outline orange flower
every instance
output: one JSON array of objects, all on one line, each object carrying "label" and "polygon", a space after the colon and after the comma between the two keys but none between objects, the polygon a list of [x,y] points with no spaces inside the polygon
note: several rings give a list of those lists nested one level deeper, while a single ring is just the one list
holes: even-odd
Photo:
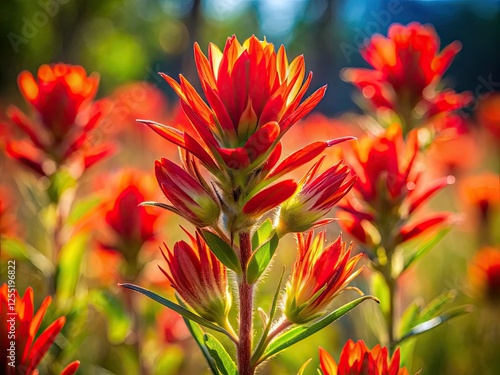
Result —
[{"label": "orange flower", "polygon": [[285,314],[288,320],[293,323],[302,324],[319,317],[337,295],[361,272],[363,267],[354,272],[356,265],[363,254],[358,254],[350,259],[352,244],[347,250],[345,244],[339,235],[336,241],[324,248],[325,232],[321,232],[313,239],[313,230],[305,234],[297,233],[298,248],[299,254],[293,266],[291,279],[287,284],[286,291]]},{"label": "orange flower", "polygon": [[324,375],[408,375],[406,368],[400,368],[400,349],[398,348],[390,359],[387,348],[377,345],[370,351],[362,340],[355,343],[350,339],[345,345],[341,353],[338,365],[327,351],[320,347],[319,352],[321,373]]},{"label": "orange flower", "polygon": [[485,128],[496,138],[497,142],[500,141],[500,94],[494,93],[484,98],[480,98],[479,102],[479,106],[477,112],[476,111],[477,121],[480,126]]},{"label": "orange flower", "polygon": [[437,87],[443,75],[461,48],[461,44],[457,41],[452,43],[439,52],[440,42],[435,30],[431,25],[424,25],[414,22],[404,26],[398,23],[390,26],[387,37],[377,34],[372,37],[361,51],[361,56],[375,69],[346,69],[343,75],[344,79],[356,85],[363,95],[375,108],[385,107],[400,113],[409,113],[419,105],[418,112],[420,117],[429,118],[437,114],[462,108],[470,102],[471,97],[468,93],[458,94],[451,90],[447,89],[440,92]]},{"label": "orange flower", "polygon": [[[341,208],[347,212],[343,215],[348,224],[343,228],[361,240],[371,238],[369,233],[361,234],[365,227],[363,221],[368,221],[378,226],[380,217],[395,223],[393,231],[398,229],[395,245],[417,236],[429,229],[436,227],[448,221],[451,215],[439,213],[415,223],[406,222],[416,210],[431,197],[446,186],[454,182],[454,178],[450,176],[427,183],[423,183],[423,175],[416,167],[416,159],[419,148],[416,131],[410,132],[407,141],[404,141],[401,128],[395,123],[381,135],[375,138],[365,137],[353,146],[354,157],[351,161],[352,169],[359,176],[353,189],[357,194],[357,198],[350,198]],[[378,227],[379,231],[385,229]]]},{"label": "orange flower", "polygon": [[[181,74],[178,82],[165,74],[161,74],[181,99],[181,105],[193,126],[217,162],[231,169],[237,170],[250,167],[254,169],[263,163],[288,129],[313,109],[323,97],[326,87],[321,88],[300,104],[313,76],[310,72],[304,84],[305,72],[304,57],[300,56],[289,63],[283,45],[276,53],[272,44],[252,36],[241,45],[235,36],[228,38],[223,53],[217,46],[210,44],[207,58],[200,49],[199,44],[195,44],[194,53],[198,73],[204,93],[209,105],[207,105],[189,82]],[[145,121],[148,125],[168,140],[191,152],[212,169],[215,167],[212,157],[194,148],[194,144],[186,134],[165,126]]]},{"label": "orange flower", "polygon": [[471,285],[479,296],[490,301],[500,302],[500,248],[485,247],[478,251],[470,263],[468,271],[469,280]]},{"label": "orange flower", "polygon": [[[19,141],[11,140],[7,142],[7,151],[9,155],[41,175],[50,175],[55,167],[66,162],[78,152],[81,170],[87,168],[111,153],[112,149],[108,143],[98,146],[93,145],[90,139],[91,132],[97,127],[106,107],[104,102],[91,103],[98,89],[98,77],[95,73],[88,77],[83,67],[63,64],[43,65],[38,69],[37,81],[29,71],[23,71],[18,78],[19,89],[26,100],[37,113],[39,121],[35,124],[16,107],[12,106],[8,112],[9,118],[27,137]],[[52,160],[52,167],[47,163]]]},{"label": "orange flower", "polygon": [[488,218],[491,209],[500,208],[500,178],[497,174],[489,173],[484,173],[482,174],[468,177],[462,180],[460,184],[460,192],[461,200],[476,211],[479,215],[482,221]]},{"label": "orange flower", "polygon": [[187,303],[201,316],[210,321],[216,322],[225,327],[231,303],[231,298],[228,288],[226,269],[210,250],[198,232],[195,238],[186,231],[191,240],[191,245],[183,241],[176,242],[172,251],[164,244],[166,252],[161,251],[168,265],[168,272],[161,268],[173,287],[183,299]]},{"label": "orange flower", "polygon": [[[6,283],[0,287],[0,349],[2,353],[0,360],[0,368],[5,375],[38,375],[37,367],[53,343],[55,339],[65,324],[65,317],[60,317],[46,328],[41,334],[37,334],[46,311],[51,302],[51,297],[46,297],[38,311],[34,316],[33,295],[33,290],[29,287],[22,298],[14,288],[10,288]],[[80,363],[75,361],[64,369],[61,375],[74,375]]]}]

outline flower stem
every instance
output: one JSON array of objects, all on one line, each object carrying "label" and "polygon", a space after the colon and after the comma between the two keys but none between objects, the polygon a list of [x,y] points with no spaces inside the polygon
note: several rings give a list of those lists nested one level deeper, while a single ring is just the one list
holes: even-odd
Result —
[{"label": "flower stem", "polygon": [[395,312],[396,308],[395,303],[396,305],[396,295],[397,291],[396,288],[397,284],[397,280],[389,276],[386,281],[388,287],[389,295],[389,308],[387,316],[388,345],[391,356],[395,349],[396,335],[395,329],[396,331],[396,322],[397,316]]},{"label": "flower stem", "polygon": [[249,284],[247,278],[246,274],[248,262],[251,256],[251,249],[250,232],[242,232],[239,234],[240,254],[242,272],[242,276],[239,282],[239,297],[240,301],[239,320],[239,344],[237,350],[239,375],[253,375],[253,371],[251,367],[252,337],[252,321],[253,299],[253,285]]}]

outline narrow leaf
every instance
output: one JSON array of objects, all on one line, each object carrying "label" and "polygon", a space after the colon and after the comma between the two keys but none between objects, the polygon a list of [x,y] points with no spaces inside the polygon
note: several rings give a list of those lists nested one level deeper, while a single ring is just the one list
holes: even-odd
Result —
[{"label": "narrow leaf", "polygon": [[419,322],[427,321],[433,318],[443,312],[445,304],[454,300],[456,295],[456,291],[452,290],[440,295],[434,299],[424,308],[422,310],[419,315]]},{"label": "narrow leaf", "polygon": [[252,255],[249,261],[247,272],[247,277],[249,284],[255,283],[262,274],[267,268],[273,256],[278,245],[279,239],[277,234],[274,234],[271,238],[255,251]]},{"label": "narrow leaf", "polygon": [[466,314],[472,312],[472,305],[465,305],[448,310],[447,312],[429,320],[419,324],[413,328],[396,342],[395,345],[399,345],[406,340],[428,331],[452,319]]},{"label": "narrow leaf", "polygon": [[364,296],[346,304],[330,313],[323,318],[308,326],[299,326],[285,332],[274,340],[269,346],[261,358],[260,358],[258,363],[260,363],[272,356],[297,343],[303,340],[324,328],[346,314],[365,300],[369,299],[379,302],[374,296]]},{"label": "narrow leaf", "polygon": [[58,307],[64,310],[68,309],[75,294],[76,289],[80,276],[80,269],[83,256],[87,248],[88,241],[88,237],[85,233],[72,237],[62,248],[60,252],[59,257],[56,274],[56,299]]},{"label": "narrow leaf", "polygon": [[221,343],[213,336],[207,333],[204,336],[204,341],[207,348],[211,356],[214,360],[219,371],[223,375],[237,375],[238,373],[236,365]]},{"label": "narrow leaf", "polygon": [[255,251],[258,247],[262,245],[263,242],[269,238],[273,230],[273,226],[271,221],[268,217],[255,232],[252,237],[252,249]]},{"label": "narrow leaf", "polygon": [[422,241],[418,241],[418,245],[414,246],[419,249],[407,259],[405,260],[403,269],[401,273],[405,271],[409,267],[417,260],[427,253],[449,232],[450,228],[445,228],[434,234],[429,238]]},{"label": "narrow leaf", "polygon": [[239,260],[233,248],[222,239],[213,233],[207,230],[200,230],[206,242],[211,250],[221,263],[238,274],[240,276],[242,272]]},{"label": "narrow leaf", "polygon": [[198,345],[202,352],[208,364],[213,375],[219,375],[219,372],[215,363],[215,362],[211,356],[209,351],[207,347],[204,342],[204,336],[205,332],[203,330],[199,325],[192,321],[188,319],[184,318],[184,320],[192,336]]},{"label": "narrow leaf", "polygon": [[421,309],[420,305],[415,301],[409,305],[406,309],[402,315],[401,321],[400,328],[401,335],[403,335],[409,330],[417,324],[418,320],[419,313]]},{"label": "narrow leaf", "polygon": [[223,333],[229,337],[230,337],[229,333],[224,329],[220,327],[198,315],[197,315],[183,307],[153,292],[139,286],[132,284],[126,283],[118,284],[118,285],[125,288],[133,290],[142,294],[171,309],[178,313],[184,317],[193,321],[201,325],[219,332]]}]

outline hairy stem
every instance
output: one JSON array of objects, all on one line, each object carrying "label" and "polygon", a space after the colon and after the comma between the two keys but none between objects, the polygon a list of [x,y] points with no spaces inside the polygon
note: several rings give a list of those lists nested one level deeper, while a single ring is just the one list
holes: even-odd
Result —
[{"label": "hairy stem", "polygon": [[237,350],[239,375],[252,375],[254,372],[251,367],[252,337],[252,321],[253,299],[253,286],[248,283],[246,274],[248,262],[252,252],[251,248],[250,233],[248,232],[241,232],[239,235],[240,253],[241,267],[243,272],[238,286],[239,292],[240,307],[239,314],[239,344]]}]

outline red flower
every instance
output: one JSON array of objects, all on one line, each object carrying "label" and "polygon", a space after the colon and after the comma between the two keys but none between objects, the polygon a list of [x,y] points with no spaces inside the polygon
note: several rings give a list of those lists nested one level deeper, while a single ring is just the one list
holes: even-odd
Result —
[{"label": "red flower", "polygon": [[[37,334],[46,311],[51,302],[51,297],[46,297],[38,311],[34,316],[33,295],[33,290],[29,287],[22,298],[14,288],[10,288],[4,283],[0,288],[0,349],[2,353],[0,360],[0,368],[5,375],[38,375],[37,367],[53,343],[55,339],[65,324],[65,317],[60,317],[46,328],[41,334]],[[65,368],[60,375],[74,375],[80,363],[76,361]],[[14,345],[13,351],[11,348],[13,341]],[[15,364],[13,368],[9,363]],[[14,300],[14,304],[10,303]]]},{"label": "red flower", "polygon": [[82,67],[63,64],[43,65],[38,69],[37,81],[29,71],[23,71],[18,78],[19,89],[26,100],[36,112],[38,120],[35,124],[16,107],[12,106],[8,112],[9,119],[28,137],[18,141],[10,140],[7,144],[7,153],[14,158],[41,175],[50,175],[56,167],[67,162],[70,158],[77,159],[81,165],[80,169],[86,169],[109,154],[112,150],[109,144],[94,146],[90,137],[91,132],[96,128],[105,110],[105,102],[91,103],[98,89],[98,76],[94,74],[88,76]]},{"label": "red flower", "polygon": [[168,198],[172,205],[167,205],[161,204],[161,206],[183,217],[198,227],[204,227],[213,224],[218,220],[220,212],[220,208],[211,190],[205,182],[200,178],[196,178],[174,163],[167,159],[163,158],[155,161],[155,171],[158,182],[164,194]]},{"label": "red flower", "polygon": [[173,287],[183,299],[187,303],[201,316],[210,321],[217,322],[222,326],[226,326],[227,315],[231,306],[231,298],[228,288],[226,269],[210,250],[198,232],[195,237],[186,232],[190,238],[191,245],[183,241],[176,242],[172,251],[164,244],[166,252],[162,253],[168,265],[168,272],[161,268]]},{"label": "red flower", "polygon": [[331,219],[319,220],[330,211],[336,203],[342,199],[349,191],[356,181],[356,177],[352,177],[346,181],[351,169],[340,162],[339,162],[322,173],[318,176],[316,176],[324,158],[321,158],[309,171],[299,183],[299,191],[291,198],[281,205],[278,228],[282,234],[290,232],[302,232],[331,221]]},{"label": "red flower", "polygon": [[405,26],[398,24],[393,24],[389,29],[387,37],[377,34],[372,37],[361,51],[363,57],[374,69],[346,69],[343,76],[346,80],[355,84],[366,98],[375,108],[385,107],[402,114],[409,113],[419,106],[417,113],[418,117],[429,118],[437,114],[462,108],[470,102],[472,96],[468,93],[458,94],[451,90],[439,92],[438,85],[443,75],[461,48],[461,44],[457,41],[452,43],[439,52],[440,44],[439,38],[434,29],[431,25],[424,25],[414,22]]},{"label": "red flower", "polygon": [[377,345],[370,351],[362,340],[355,343],[350,339],[344,347],[341,353],[338,365],[333,358],[323,348],[319,347],[320,366],[322,375],[408,375],[406,368],[400,368],[400,349],[398,348],[390,359],[387,348]]},{"label": "red flower", "polygon": [[102,248],[121,253],[127,261],[134,261],[139,251],[144,244],[155,240],[155,224],[160,214],[151,213],[149,208],[139,206],[143,202],[149,200],[152,196],[153,185],[154,181],[150,179],[143,172],[130,169],[112,177],[108,177],[100,183],[107,185],[104,192],[107,196],[101,210],[98,215],[104,217],[105,229],[109,229],[109,236],[102,232],[103,238],[98,241]]},{"label": "red flower", "polygon": [[208,59],[202,52],[198,44],[194,47],[195,60],[202,88],[209,105],[207,105],[189,82],[180,74],[180,84],[166,74],[161,74],[181,99],[181,106],[212,156],[198,148],[185,133],[157,124],[145,122],[152,128],[165,138],[192,153],[211,169],[216,169],[214,158],[222,169],[226,167],[232,169],[255,168],[262,164],[289,128],[313,109],[323,97],[326,87],[322,87],[300,104],[312,78],[311,72],[303,85],[305,68],[303,56],[299,56],[289,64],[283,45],[276,53],[272,44],[258,40],[254,35],[241,45],[235,36],[228,38],[223,52],[216,46],[210,43]]},{"label": "red flower", "polygon": [[363,254],[359,254],[351,258],[352,244],[347,250],[345,244],[339,236],[335,242],[324,248],[325,232],[321,232],[314,239],[312,230],[306,234],[297,233],[298,248],[299,254],[293,266],[291,278],[287,285],[286,291],[285,314],[289,321],[298,324],[302,324],[319,317],[337,295],[361,272],[363,268],[353,271],[356,265]]},{"label": "red flower", "polygon": [[487,247],[481,249],[476,253],[469,266],[468,274],[470,283],[476,293],[481,297],[491,301],[500,302],[500,248],[495,248]]},{"label": "red flower", "polygon": [[364,224],[365,220],[371,222],[379,232],[387,229],[381,221],[385,220],[392,223],[391,233],[379,233],[383,236],[394,235],[396,241],[395,245],[413,238],[430,229],[448,222],[450,218],[450,214],[438,214],[415,223],[408,224],[409,218],[419,207],[444,187],[454,182],[454,178],[450,176],[428,183],[423,181],[423,175],[415,165],[419,147],[416,132],[410,132],[407,141],[403,140],[401,128],[394,124],[381,135],[375,138],[365,137],[353,146],[354,152],[354,157],[351,161],[352,169],[359,176],[353,189],[357,194],[357,198],[350,198],[341,208],[347,212],[343,216],[347,221],[344,229],[366,244],[372,244],[374,240]]}]

